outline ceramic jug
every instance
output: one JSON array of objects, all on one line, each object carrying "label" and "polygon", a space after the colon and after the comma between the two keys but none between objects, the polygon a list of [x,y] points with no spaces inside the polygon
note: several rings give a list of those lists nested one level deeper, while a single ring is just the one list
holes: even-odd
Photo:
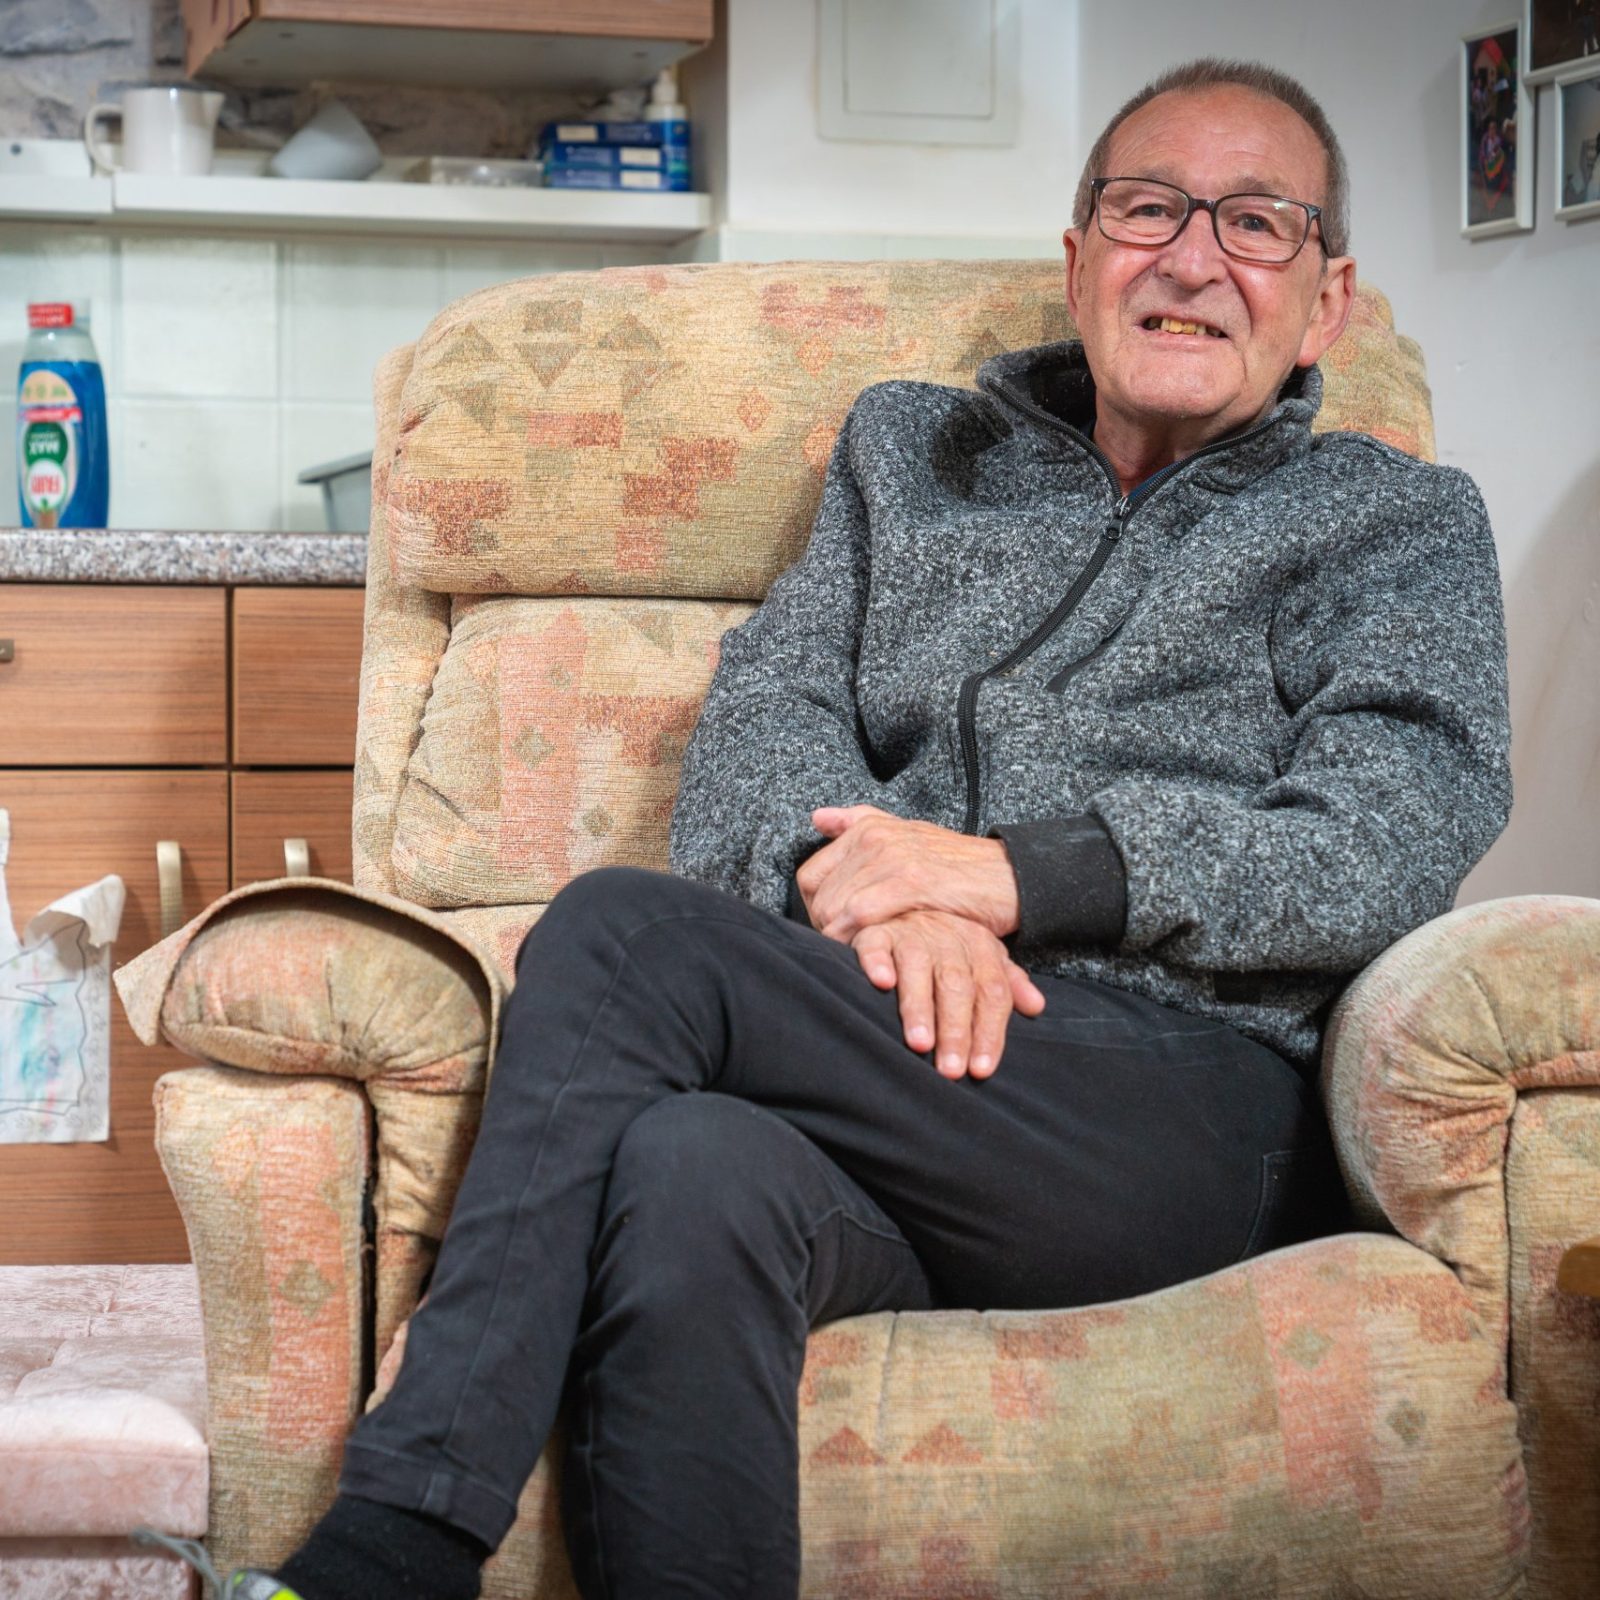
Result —
[{"label": "ceramic jug", "polygon": [[[211,172],[214,132],[224,98],[221,93],[187,86],[166,85],[129,89],[121,106],[100,102],[90,109],[84,121],[84,139],[96,171],[170,175],[202,175]],[[99,136],[98,120],[109,115],[122,120],[122,158],[119,164]]]}]

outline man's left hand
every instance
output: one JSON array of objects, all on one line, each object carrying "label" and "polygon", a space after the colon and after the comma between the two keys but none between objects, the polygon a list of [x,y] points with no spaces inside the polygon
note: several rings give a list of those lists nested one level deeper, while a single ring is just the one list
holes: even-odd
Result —
[{"label": "man's left hand", "polygon": [[795,877],[813,926],[830,938],[849,943],[860,930],[912,911],[943,911],[970,919],[1002,939],[1018,926],[1017,884],[1005,846],[997,839],[980,839],[921,821],[903,819],[870,806],[821,807],[810,814],[813,826],[831,841],[803,863]]}]

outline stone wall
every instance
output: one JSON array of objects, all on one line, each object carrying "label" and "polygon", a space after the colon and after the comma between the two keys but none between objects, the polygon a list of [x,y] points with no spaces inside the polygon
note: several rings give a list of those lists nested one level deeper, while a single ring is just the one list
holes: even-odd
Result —
[{"label": "stone wall", "polygon": [[[76,138],[88,107],[99,99],[118,100],[126,87],[184,81],[184,31],[178,0],[0,0],[0,137]],[[220,87],[228,95],[218,131],[218,147],[275,148],[334,92],[354,111],[387,155],[525,156],[542,122],[577,109],[571,99],[528,93],[317,83],[298,89]]]}]

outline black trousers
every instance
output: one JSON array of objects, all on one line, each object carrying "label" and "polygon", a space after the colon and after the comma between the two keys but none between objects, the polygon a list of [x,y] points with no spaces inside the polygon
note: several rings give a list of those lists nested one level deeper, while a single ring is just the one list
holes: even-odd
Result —
[{"label": "black trousers", "polygon": [[1048,1007],[1038,1019],[1012,1018],[1000,1067],[989,1079],[946,1079],[903,1042],[895,995],[869,983],[850,948],[702,885],[646,871],[607,867],[574,881],[525,939],[478,1137],[395,1387],[351,1434],[340,1489],[441,1517],[497,1546],[565,1395],[572,1424],[562,1490],[566,1537],[581,1592],[592,1600],[795,1596],[799,1580],[797,1394],[808,1329],[824,1321],[882,1309],[1069,1307],[1143,1294],[1348,1223],[1343,1190],[1316,1094],[1286,1060],[1232,1030],[1091,982],[1039,979]]}]

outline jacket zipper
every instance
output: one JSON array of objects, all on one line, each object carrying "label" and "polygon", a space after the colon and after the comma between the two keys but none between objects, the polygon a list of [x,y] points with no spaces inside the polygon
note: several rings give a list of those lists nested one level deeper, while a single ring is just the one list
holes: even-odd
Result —
[{"label": "jacket zipper", "polygon": [[[976,833],[980,806],[978,749],[975,723],[978,693],[984,680],[1006,672],[1037,650],[1068,618],[1109,559],[1121,537],[1132,510],[1175,472],[1204,456],[1242,443],[1271,425],[1266,420],[1244,434],[1218,441],[1159,470],[1119,499],[1095,549],[1069,589],[1045,619],[1006,656],[964,679],[958,694],[958,720],[967,797],[963,833]],[[1093,442],[1071,430],[1101,465],[1115,492],[1121,488],[1113,466]],[[1059,418],[1007,395],[1008,401],[1059,431],[1066,428]]]},{"label": "jacket zipper", "polygon": [[1125,615],[1097,644],[1083,655],[1068,663],[1046,682],[1045,687],[1049,692],[1060,693],[1071,680],[1086,669],[1115,643],[1127,619]]}]

